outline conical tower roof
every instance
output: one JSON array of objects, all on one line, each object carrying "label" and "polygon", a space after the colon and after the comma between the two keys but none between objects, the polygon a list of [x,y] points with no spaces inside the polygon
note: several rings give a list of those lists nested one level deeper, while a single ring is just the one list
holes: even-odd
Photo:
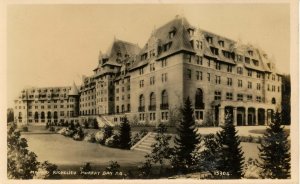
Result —
[{"label": "conical tower roof", "polygon": [[70,91],[69,90],[69,95],[73,95],[74,96],[79,95],[79,92],[77,87],[74,81],[73,84]]}]

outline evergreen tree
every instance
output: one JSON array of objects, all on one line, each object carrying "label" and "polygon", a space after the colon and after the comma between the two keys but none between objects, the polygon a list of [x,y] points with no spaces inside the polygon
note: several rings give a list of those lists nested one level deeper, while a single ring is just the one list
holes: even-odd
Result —
[{"label": "evergreen tree", "polygon": [[154,163],[159,163],[160,165],[160,174],[162,174],[163,168],[164,165],[166,161],[170,159],[172,154],[172,147],[171,149],[169,143],[171,139],[171,136],[166,134],[167,132],[167,127],[164,125],[160,123],[156,129],[155,130],[156,134],[155,137],[155,141],[156,141],[152,146],[151,144],[152,150],[152,152],[148,155],[146,155],[146,158],[148,158]]},{"label": "evergreen tree", "polygon": [[193,158],[192,154],[199,144],[200,144],[201,138],[199,134],[197,134],[197,129],[195,125],[195,121],[193,115],[193,111],[191,102],[189,98],[190,97],[188,97],[185,102],[183,109],[181,109],[182,113],[182,120],[181,120],[179,125],[177,128],[177,135],[175,138],[174,156],[172,159],[172,167],[178,172],[185,172],[189,171],[193,164]]},{"label": "evergreen tree", "polygon": [[290,178],[290,163],[291,159],[290,152],[290,145],[288,139],[288,135],[284,131],[284,126],[281,125],[281,117],[280,113],[276,112],[274,116],[273,121],[266,130],[266,132],[263,137],[263,140],[260,145],[259,150],[259,158],[261,159],[261,163],[258,165],[262,168],[261,177],[265,178],[278,179],[285,179]]},{"label": "evergreen tree", "polygon": [[27,141],[25,138],[21,138],[20,132],[16,130],[16,125],[12,124],[8,131],[7,138],[7,143],[8,147],[7,152],[7,170],[8,178],[11,179],[32,179],[36,172],[38,171],[39,163],[37,160],[37,156],[34,152],[30,152],[27,148],[28,146]]},{"label": "evergreen tree", "polygon": [[210,172],[213,176],[215,173],[215,171],[217,171],[218,164],[220,160],[221,156],[220,152],[221,150],[220,143],[219,145],[215,134],[209,134],[203,138],[204,144],[205,149],[201,152],[200,153],[200,157],[198,161],[198,166],[201,171],[205,171]]},{"label": "evergreen tree", "polygon": [[124,117],[123,118],[123,122],[121,123],[120,130],[119,143],[120,143],[119,145],[121,149],[130,149],[131,145],[131,129],[130,125],[126,116]]},{"label": "evergreen tree", "polygon": [[217,166],[217,170],[220,171],[225,172],[228,177],[234,179],[238,179],[242,177],[243,175],[243,171],[244,159],[243,152],[240,145],[240,140],[234,125],[233,126],[232,119],[232,115],[228,112],[226,112],[225,117],[225,123],[223,127],[222,125],[222,130],[216,134],[218,144],[220,144],[220,158],[218,159]]}]

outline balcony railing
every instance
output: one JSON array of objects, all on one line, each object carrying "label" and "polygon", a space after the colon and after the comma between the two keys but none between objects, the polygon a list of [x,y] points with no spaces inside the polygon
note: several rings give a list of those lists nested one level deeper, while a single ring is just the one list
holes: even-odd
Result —
[{"label": "balcony railing", "polygon": [[155,111],[156,109],[156,105],[149,105],[148,108],[149,111]]},{"label": "balcony railing", "polygon": [[205,104],[203,103],[199,103],[201,104],[195,104],[195,109],[204,109],[205,108]]},{"label": "balcony railing", "polygon": [[160,108],[161,110],[165,110],[169,109],[169,104],[167,103],[165,104],[160,104]]},{"label": "balcony railing", "polygon": [[140,106],[139,108],[138,106],[138,111],[141,112],[145,112],[145,106]]}]

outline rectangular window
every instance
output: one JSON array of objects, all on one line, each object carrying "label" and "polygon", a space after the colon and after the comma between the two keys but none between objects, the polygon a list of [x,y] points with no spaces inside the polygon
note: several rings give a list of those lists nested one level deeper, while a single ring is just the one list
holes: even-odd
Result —
[{"label": "rectangular window", "polygon": [[154,85],[155,83],[155,77],[153,76],[151,77],[150,78],[150,85]]},{"label": "rectangular window", "polygon": [[198,80],[202,80],[202,72],[200,71],[196,71],[196,79]]},{"label": "rectangular window", "polygon": [[229,92],[227,92],[226,95],[226,99],[229,100],[233,100],[233,94]]},{"label": "rectangular window", "polygon": [[261,102],[262,100],[261,96],[257,96],[256,99],[257,102]]},{"label": "rectangular window", "polygon": [[257,72],[257,78],[261,78],[261,73],[259,72]]},{"label": "rectangular window", "polygon": [[187,69],[187,78],[190,79],[192,78],[192,73],[191,69]]},{"label": "rectangular window", "polygon": [[248,101],[252,101],[253,97],[252,95],[247,95],[247,99]]},{"label": "rectangular window", "polygon": [[144,72],[143,68],[141,68],[140,67],[139,72],[140,75],[144,74]]},{"label": "rectangular window", "polygon": [[201,57],[197,55],[196,58],[196,64],[200,65],[204,64],[202,62],[202,57]]},{"label": "rectangular window", "polygon": [[231,65],[227,65],[227,72],[231,73],[232,71],[232,66]]},{"label": "rectangular window", "polygon": [[217,70],[221,70],[221,63],[216,61],[215,64],[216,71]]},{"label": "rectangular window", "polygon": [[237,54],[236,57],[236,61],[241,61],[242,62],[243,61],[243,57],[242,56]]},{"label": "rectangular window", "polygon": [[144,80],[140,80],[140,84],[139,82],[140,85],[140,88],[144,87]]},{"label": "rectangular window", "polygon": [[242,84],[243,81],[242,80],[238,80],[238,87],[243,87],[243,82]]},{"label": "rectangular window", "polygon": [[207,73],[207,78],[209,82],[210,80],[210,73]]},{"label": "rectangular window", "polygon": [[184,54],[184,57],[185,61],[191,63],[192,57],[190,54]]},{"label": "rectangular window", "polygon": [[151,63],[150,66],[150,72],[153,71],[155,71],[155,63]]},{"label": "rectangular window", "polygon": [[161,64],[162,68],[167,66],[167,59],[165,58],[161,60]]},{"label": "rectangular window", "polygon": [[222,83],[221,82],[221,76],[217,76],[216,74],[215,78],[216,77],[215,83],[218,84]]},{"label": "rectangular window", "polygon": [[252,82],[248,81],[248,89],[252,89]]},{"label": "rectangular window", "polygon": [[259,83],[257,83],[257,90],[261,90],[261,84]]},{"label": "rectangular window", "polygon": [[248,70],[248,76],[251,77],[252,75],[252,71],[250,70]]},{"label": "rectangular window", "polygon": [[217,100],[221,100],[221,91],[215,91],[215,95],[214,99]]},{"label": "rectangular window", "polygon": [[243,74],[243,68],[241,67],[237,67],[237,73],[239,74]]},{"label": "rectangular window", "polygon": [[243,94],[237,94],[237,101],[243,101]]},{"label": "rectangular window", "polygon": [[227,84],[228,86],[232,86],[232,78],[227,78]]}]

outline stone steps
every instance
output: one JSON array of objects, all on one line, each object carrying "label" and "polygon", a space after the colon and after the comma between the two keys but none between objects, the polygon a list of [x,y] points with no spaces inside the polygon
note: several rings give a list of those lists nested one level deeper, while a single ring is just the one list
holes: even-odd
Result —
[{"label": "stone steps", "polygon": [[132,150],[136,150],[144,152],[149,153],[153,150],[152,149],[151,145],[155,143],[155,135],[157,134],[150,132],[149,132],[145,137],[141,139],[138,143],[131,148]]}]

